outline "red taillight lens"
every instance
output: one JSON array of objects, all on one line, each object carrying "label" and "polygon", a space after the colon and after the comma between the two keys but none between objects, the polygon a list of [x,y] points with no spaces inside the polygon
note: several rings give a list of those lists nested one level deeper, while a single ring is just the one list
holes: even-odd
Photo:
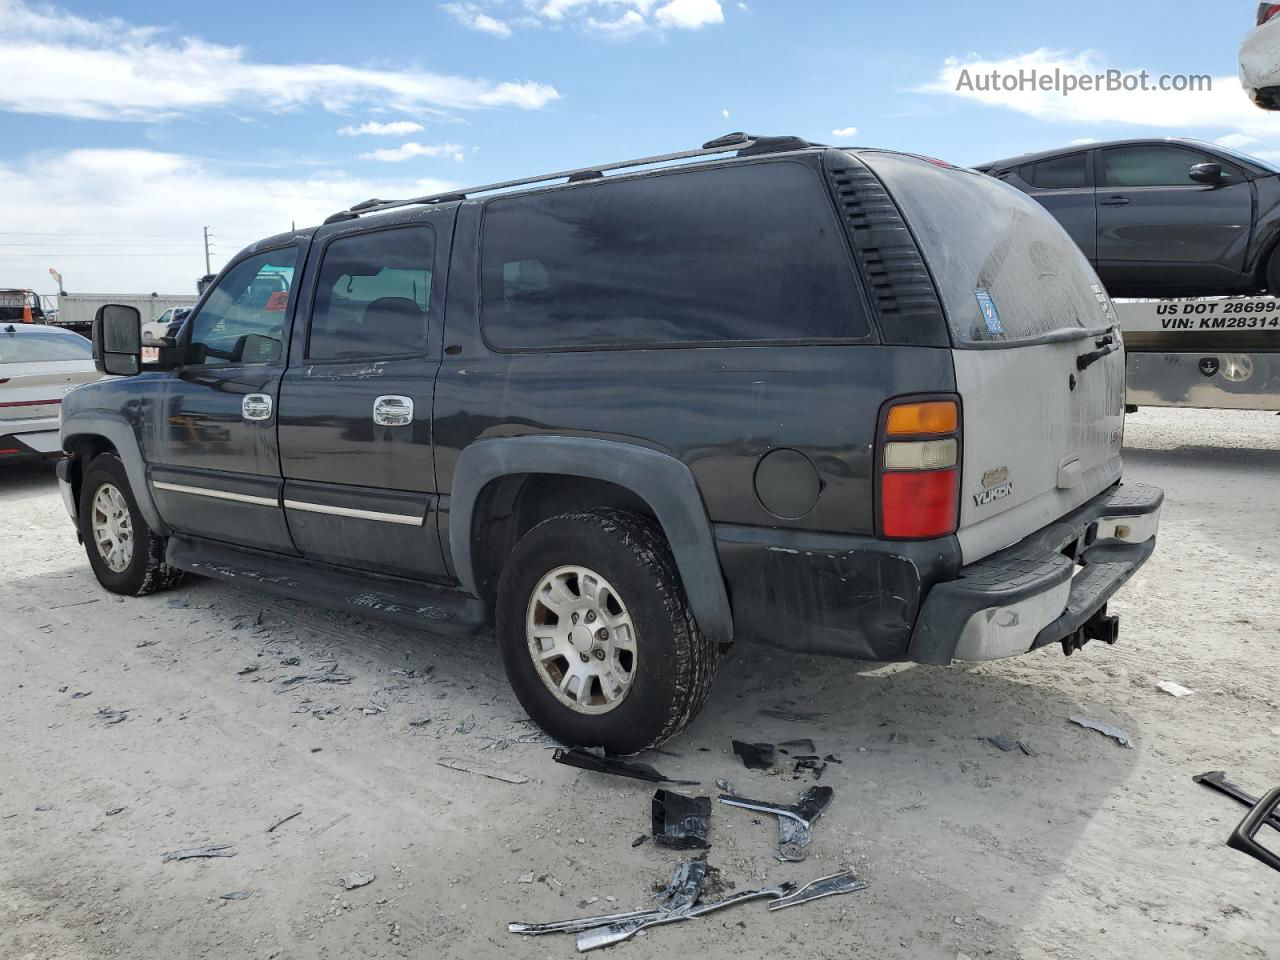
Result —
[{"label": "red taillight lens", "polygon": [[1272,4],[1262,3],[1259,8],[1257,23],[1259,26],[1269,21],[1277,16],[1280,12],[1280,4]]},{"label": "red taillight lens", "polygon": [[959,469],[953,469],[903,473],[885,473],[882,477],[882,524],[884,536],[897,539],[926,539],[953,533],[957,524]]},{"label": "red taillight lens", "polygon": [[958,399],[945,397],[914,397],[892,401],[882,413],[878,441],[880,534],[888,539],[929,539],[954,533],[958,523],[960,471],[960,413]]}]

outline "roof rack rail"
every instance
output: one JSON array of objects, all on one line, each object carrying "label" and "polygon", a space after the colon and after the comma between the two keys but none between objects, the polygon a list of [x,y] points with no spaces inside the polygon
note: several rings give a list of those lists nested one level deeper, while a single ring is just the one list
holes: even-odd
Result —
[{"label": "roof rack rail", "polygon": [[602,178],[605,172],[735,152],[740,156],[747,156],[803,149],[820,145],[792,136],[759,136],[736,132],[708,141],[696,149],[544,174],[472,187],[462,190],[401,200],[384,200],[373,198],[356,204],[325,219],[324,223],[329,224],[358,218],[362,214],[382,211],[413,205],[425,205],[464,200],[478,194],[559,180],[573,183]]}]

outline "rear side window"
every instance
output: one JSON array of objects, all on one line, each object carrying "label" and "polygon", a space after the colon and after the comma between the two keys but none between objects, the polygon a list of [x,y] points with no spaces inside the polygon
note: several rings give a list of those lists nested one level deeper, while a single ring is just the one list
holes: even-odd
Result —
[{"label": "rear side window", "polygon": [[819,176],[804,164],[784,161],[667,174],[498,199],[487,205],[482,230],[482,324],[487,341],[499,349],[552,349],[792,340],[834,340],[866,337],[869,328],[842,232]]},{"label": "rear side window", "polygon": [[320,269],[312,314],[307,357],[315,360],[338,360],[418,354],[426,350],[427,323],[434,250],[434,230],[428,225],[374,231],[338,239],[328,245]]},{"label": "rear side window", "polygon": [[1049,159],[1024,166],[1020,172],[1024,180],[1038,188],[1047,189],[1058,189],[1091,186],[1088,168],[1088,153],[1081,153],[1068,156]]},{"label": "rear side window", "polygon": [[1112,148],[1102,151],[1103,183],[1110,187],[1172,186],[1198,186],[1190,177],[1190,167],[1201,163],[1214,162],[1222,166],[1225,179],[1237,179],[1238,175],[1234,169],[1217,158],[1180,147],[1164,145],[1142,145],[1129,147]]},{"label": "rear side window", "polygon": [[1084,255],[1054,218],[1029,196],[996,179],[956,169],[946,169],[917,158],[898,154],[867,152],[858,156],[879,176],[900,209],[921,248],[941,296],[955,345],[1010,343],[1077,331],[1103,329],[1110,326],[1110,303]]},{"label": "rear side window", "polygon": [[91,359],[92,347],[87,339],[74,335],[61,336],[51,335],[7,335],[0,331],[0,364],[47,362]]}]

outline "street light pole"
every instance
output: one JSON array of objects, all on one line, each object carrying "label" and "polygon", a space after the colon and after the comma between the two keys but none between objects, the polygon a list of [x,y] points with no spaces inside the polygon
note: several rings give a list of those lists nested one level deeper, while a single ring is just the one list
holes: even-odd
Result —
[{"label": "street light pole", "polygon": [[211,269],[209,243],[209,227],[205,225],[203,229],[204,241],[204,252],[206,264],[206,275],[211,274]]}]

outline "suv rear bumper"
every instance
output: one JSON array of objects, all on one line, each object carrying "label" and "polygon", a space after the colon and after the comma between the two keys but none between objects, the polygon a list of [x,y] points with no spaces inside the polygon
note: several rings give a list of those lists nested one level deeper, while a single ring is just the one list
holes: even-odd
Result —
[{"label": "suv rear bumper", "polygon": [[911,638],[907,659],[927,663],[947,663],[954,659],[978,661],[1011,657],[1051,643],[1074,638],[1103,611],[1109,598],[1126,583],[1153,552],[1164,495],[1161,489],[1135,482],[1115,486],[1069,514],[1014,545],[960,570],[956,579],[936,584],[927,596]]},{"label": "suv rear bumper", "polygon": [[792,530],[717,524],[714,533],[732,608],[735,635],[801,652],[867,660],[948,663],[955,659],[982,660],[1012,656],[1075,635],[1087,622],[1095,634],[1103,624],[1091,621],[1153,551],[1164,492],[1142,484],[1128,483],[1114,487],[1020,542],[966,568],[956,536],[921,542],[885,541],[869,536],[823,534]]}]

